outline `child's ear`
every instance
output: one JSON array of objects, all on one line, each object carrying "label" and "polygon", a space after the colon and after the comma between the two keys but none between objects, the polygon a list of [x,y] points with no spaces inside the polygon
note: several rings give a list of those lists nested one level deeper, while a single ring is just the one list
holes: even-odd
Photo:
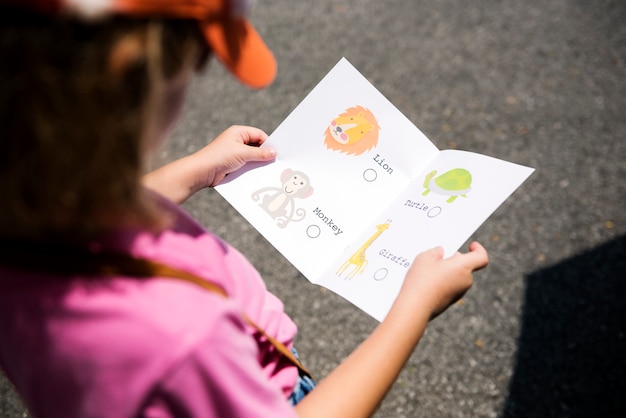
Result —
[{"label": "child's ear", "polygon": [[135,64],[145,59],[145,52],[146,44],[145,37],[138,34],[128,34],[115,42],[110,51],[108,62],[108,68],[111,74],[116,75],[120,75]]}]

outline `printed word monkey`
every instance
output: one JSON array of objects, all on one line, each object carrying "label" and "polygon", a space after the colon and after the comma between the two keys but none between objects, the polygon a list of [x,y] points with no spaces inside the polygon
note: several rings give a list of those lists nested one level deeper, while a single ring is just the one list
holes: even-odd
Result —
[{"label": "printed word monkey", "polygon": [[285,169],[281,175],[282,187],[266,187],[255,191],[252,195],[253,201],[258,201],[262,198],[260,205],[272,218],[277,220],[277,226],[284,228],[290,222],[297,222],[303,220],[306,213],[304,209],[296,207],[294,199],[299,198],[303,199],[309,197],[313,192],[308,175],[301,172]]}]

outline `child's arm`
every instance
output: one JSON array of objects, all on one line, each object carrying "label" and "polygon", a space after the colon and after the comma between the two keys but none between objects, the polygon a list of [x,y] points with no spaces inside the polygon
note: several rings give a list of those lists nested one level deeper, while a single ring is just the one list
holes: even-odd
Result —
[{"label": "child's arm", "polygon": [[488,259],[486,250],[479,244],[475,242],[470,245],[470,252],[463,254],[458,253],[444,261],[442,248],[436,248],[418,255],[408,272],[400,293],[386,318],[361,345],[295,407],[300,417],[367,417],[371,416],[393,383],[426,329],[428,321],[441,313],[462,296],[472,284],[472,272],[486,266]]},{"label": "child's arm", "polygon": [[195,193],[203,188],[214,186],[224,179],[227,174],[237,170],[248,162],[255,161],[270,161],[276,156],[275,150],[268,148],[258,148],[267,138],[267,134],[256,128],[244,126],[231,126],[205,147],[190,155],[175,161],[147,174],[143,177],[142,182],[145,186],[158,192],[176,203],[182,203]]}]

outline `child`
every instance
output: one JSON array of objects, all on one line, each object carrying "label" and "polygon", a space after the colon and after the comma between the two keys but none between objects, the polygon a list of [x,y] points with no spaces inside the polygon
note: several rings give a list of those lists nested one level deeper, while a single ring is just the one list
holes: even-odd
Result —
[{"label": "child", "polygon": [[267,292],[261,278],[241,254],[205,230],[176,205],[200,189],[218,184],[225,176],[251,161],[272,161],[276,151],[261,146],[267,135],[254,127],[232,126],[200,151],[141,177],[145,163],[177,118],[189,79],[214,54],[241,81],[255,88],[270,84],[275,74],[275,60],[245,18],[245,2],[217,0],[22,0],[0,0],[0,115],[4,131],[1,137],[0,190],[5,202],[0,207],[0,364],[35,417],[212,417],[371,416],[421,338],[428,321],[446,309],[472,285],[472,272],[487,265],[487,253],[479,243],[471,243],[469,252],[444,259],[441,247],[417,255],[398,297],[385,320],[361,346],[302,399],[308,379],[290,354],[296,329],[279,300]]}]

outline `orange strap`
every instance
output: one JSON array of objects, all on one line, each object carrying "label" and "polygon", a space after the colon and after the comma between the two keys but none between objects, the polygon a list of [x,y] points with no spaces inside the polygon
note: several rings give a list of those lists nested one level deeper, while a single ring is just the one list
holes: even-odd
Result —
[{"label": "orange strap", "polygon": [[[53,274],[70,275],[74,274],[120,276],[147,278],[158,277],[175,279],[191,283],[227,299],[227,292],[220,286],[196,275],[152,260],[137,258],[124,254],[106,252],[94,253],[72,248],[46,247],[47,251],[37,244],[21,243],[8,243],[0,241],[0,264],[9,267],[19,270],[37,271],[46,274]],[[312,375],[286,346],[271,336],[244,314],[244,320],[296,366],[303,373],[313,379]]]}]

